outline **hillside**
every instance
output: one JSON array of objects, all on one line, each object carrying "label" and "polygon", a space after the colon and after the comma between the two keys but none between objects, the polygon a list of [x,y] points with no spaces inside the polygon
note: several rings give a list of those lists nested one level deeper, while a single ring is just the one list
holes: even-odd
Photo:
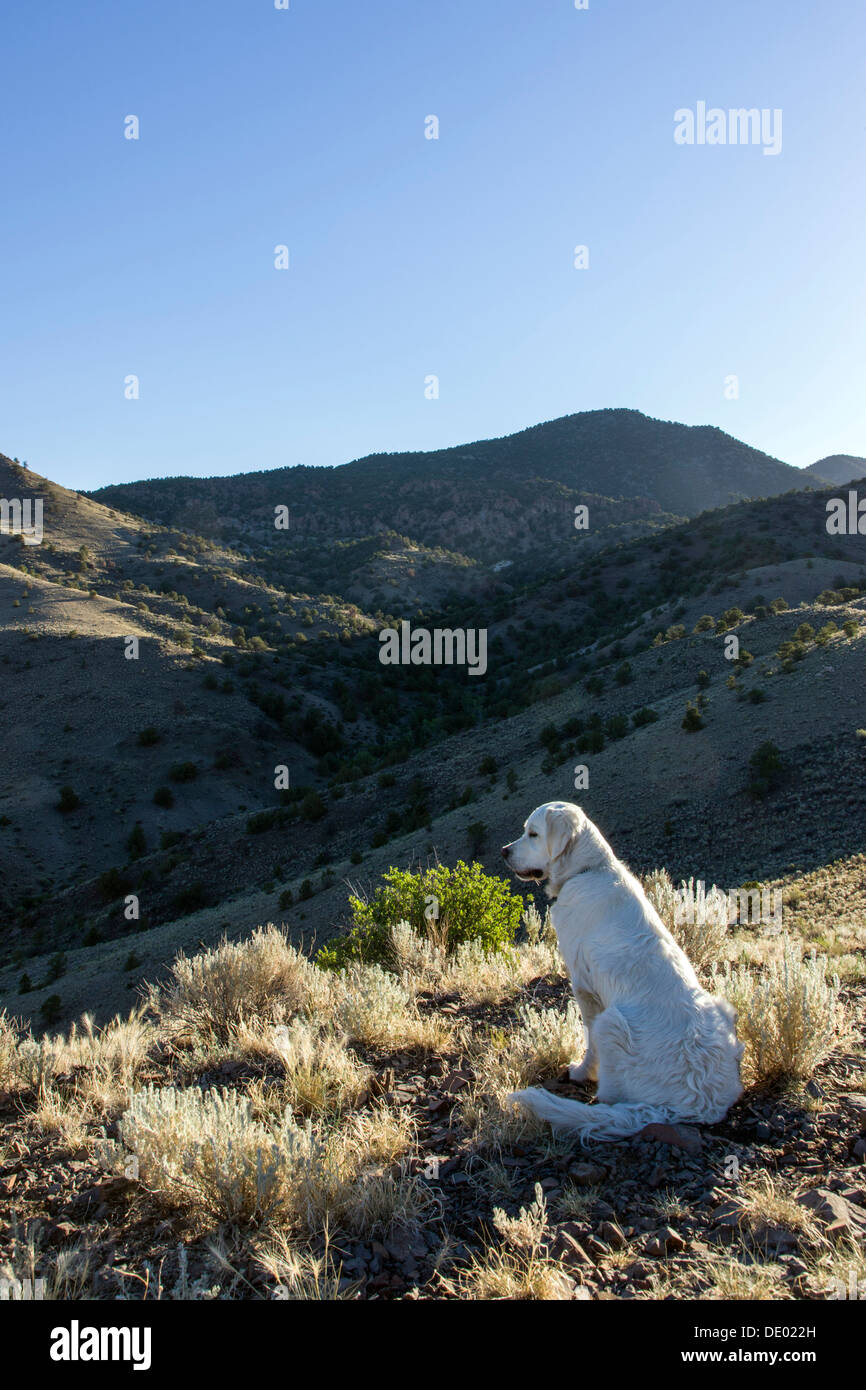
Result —
[{"label": "hillside", "polygon": [[[321,547],[291,551],[296,583],[267,546],[256,552],[142,521],[38,479],[5,460],[4,488],[46,496],[46,541],[37,548],[0,535],[0,659],[8,670],[6,706],[25,710],[0,796],[0,852],[9,965],[0,976],[1,1002],[34,1018],[55,994],[64,1019],[92,1006],[100,1017],[120,1006],[138,975],[122,968],[128,957],[155,971],[183,942],[246,932],[264,918],[283,919],[298,936],[326,938],[346,919],[346,881],[372,884],[390,863],[473,855],[493,867],[500,844],[534,803],[571,794],[575,762],[591,767],[590,785],[580,798],[631,863],[726,881],[803,872],[862,849],[864,686],[864,537],[826,535],[825,492],[795,492],[715,510],[656,534],[592,546],[572,526],[563,563],[541,577],[513,567],[480,577],[460,595],[444,580],[438,609],[426,606],[418,586],[425,562],[438,572],[479,577],[479,565],[449,550],[427,551],[394,535],[369,544],[347,542],[349,585],[365,567],[390,580],[388,609],[362,608],[338,592],[344,579],[324,573]],[[488,629],[488,673],[475,682],[458,669],[381,667],[375,629],[406,616],[432,626],[438,619]],[[754,802],[747,793],[750,753],[770,738],[791,768],[769,805]],[[782,661],[777,653],[802,623],[829,634],[803,644],[799,661]],[[685,707],[701,693],[709,702],[703,731],[682,731]],[[723,641],[729,629],[752,654],[748,667],[725,660]],[[123,656],[130,636],[140,639],[138,662]],[[129,893],[139,899],[137,920],[123,913]],[[289,788],[274,786],[279,767],[287,769]],[[57,951],[64,952],[62,986],[55,977]]]},{"label": "hillside", "polygon": [[[866,536],[827,534],[826,502],[839,488],[791,489],[788,469],[712,432],[660,426],[653,489],[615,501],[591,461],[577,485],[556,476],[555,432],[542,437],[545,472],[518,480],[515,443],[462,494],[453,460],[417,486],[419,514],[373,512],[396,487],[388,459],[361,461],[368,482],[343,483],[345,534],[271,534],[272,477],[135,485],[136,513],[61,488],[0,456],[2,495],[45,499],[43,543],[0,533],[0,703],[9,730],[0,791],[0,1278],[45,1277],[55,1297],[150,1297],[174,1299],[825,1299],[865,1274],[863,1027],[866,951]],[[735,920],[682,938],[706,984],[736,1002],[746,1091],[719,1126],[651,1126],[631,1140],[581,1153],[508,1105],[508,1091],[531,1082],[591,1099],[563,1070],[580,1048],[563,969],[538,894],[502,878],[500,851],[538,802],[577,798],[646,886],[675,936],[674,883],[693,879],[781,904],[781,921]],[[309,959],[326,942],[333,948],[391,867],[458,866],[479,878],[473,917],[519,933],[507,951],[447,950],[407,897],[380,963],[327,971]],[[401,621],[486,630],[487,670],[381,665],[378,630]],[[698,497],[691,472],[670,512],[662,440],[726,452],[725,477],[764,494],[683,515]],[[634,412],[614,412],[617,439],[657,436]],[[576,532],[570,519],[587,497],[594,531]],[[290,469],[301,498],[315,481]],[[247,484],[257,520],[238,506]],[[511,528],[491,549],[488,526]]]},{"label": "hillside", "polygon": [[[488,564],[523,554],[547,565],[546,553],[567,543],[576,505],[590,505],[593,540],[615,529],[627,538],[630,527],[657,525],[746,498],[773,495],[804,486],[802,472],[745,445],[720,430],[659,421],[632,410],[603,410],[571,415],[506,436],[431,452],[373,455],[336,468],[287,468],[226,478],[167,478],[103,488],[94,494],[99,500],[155,520],[236,543],[283,548],[315,538],[342,540],[393,531],[431,548],[442,546]],[[275,538],[272,519],[277,505],[291,508],[291,530]]]},{"label": "hillside", "polygon": [[837,454],[821,459],[802,471],[804,474],[811,475],[818,487],[823,486],[827,482],[838,484],[847,483],[866,476],[866,458],[842,454]]}]

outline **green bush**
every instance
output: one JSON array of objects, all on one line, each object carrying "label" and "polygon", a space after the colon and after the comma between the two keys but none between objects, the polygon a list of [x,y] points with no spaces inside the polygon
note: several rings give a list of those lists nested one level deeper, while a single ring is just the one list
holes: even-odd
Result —
[{"label": "green bush", "polygon": [[750,778],[748,786],[749,793],[756,798],[763,798],[772,792],[786,780],[788,769],[777,746],[772,741],[766,741],[760,745],[750,757],[748,764]]},{"label": "green bush", "polygon": [[300,814],[303,819],[309,821],[317,821],[323,818],[326,813],[326,807],[322,798],[317,791],[311,790],[305,795],[300,807]]},{"label": "green bush", "polygon": [[199,774],[199,770],[197,766],[194,762],[188,760],[184,762],[175,764],[170,768],[169,775],[170,779],[176,782],[189,782],[196,779]]},{"label": "green bush", "polygon": [[146,837],[141,822],[137,821],[129,835],[126,842],[126,849],[130,860],[133,861],[141,857],[147,851],[147,846]]},{"label": "green bush", "polygon": [[56,808],[64,814],[68,813],[76,809],[81,805],[81,801],[74,789],[68,785],[60,788]]},{"label": "green bush", "polygon": [[614,739],[622,738],[628,733],[629,723],[627,716],[620,714],[610,716],[604,727],[604,732],[609,738]]},{"label": "green bush", "polygon": [[173,899],[173,907],[180,913],[184,915],[198,910],[206,906],[209,901],[209,895],[205,886],[201,881],[197,881],[182,889],[176,893]]},{"label": "green bush", "polygon": [[434,898],[438,904],[438,924],[449,952],[465,941],[478,940],[487,951],[500,950],[513,942],[524,907],[522,899],[513,893],[508,883],[485,872],[480,864],[460,861],[453,870],[442,864],[416,873],[391,866],[372,898],[366,902],[354,895],[349,898],[354,923],[348,934],[331,942],[318,952],[317,961],[323,968],[340,969],[354,961],[388,963],[390,955],[391,929],[406,920],[419,934],[427,931],[426,909]]},{"label": "green bush", "polygon": [[39,1011],[44,1023],[49,1026],[57,1022],[62,1012],[62,1004],[61,997],[56,993],[47,997],[42,1004]]},{"label": "green bush", "polygon": [[694,732],[698,731],[704,727],[704,722],[701,716],[699,709],[690,702],[687,703],[685,716],[682,721],[681,727],[688,732]]},{"label": "green bush", "polygon": [[129,892],[131,885],[130,879],[117,868],[111,868],[100,875],[97,881],[97,887],[104,903],[115,901]]},{"label": "green bush", "polygon": [[649,707],[643,707],[632,714],[632,721],[635,727],[641,727],[653,722],[657,721],[659,717],[656,711]]},{"label": "green bush", "polygon": [[467,833],[470,844],[470,850],[473,858],[475,858],[483,851],[488,831],[487,825],[481,821],[475,821],[467,826]]}]

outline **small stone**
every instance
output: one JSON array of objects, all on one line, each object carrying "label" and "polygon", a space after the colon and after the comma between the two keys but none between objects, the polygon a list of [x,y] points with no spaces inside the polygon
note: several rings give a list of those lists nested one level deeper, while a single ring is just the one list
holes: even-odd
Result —
[{"label": "small stone", "polygon": [[801,1194],[796,1200],[799,1204],[813,1211],[816,1217],[834,1237],[845,1234],[856,1235],[860,1240],[866,1236],[866,1209],[849,1201],[837,1193],[825,1187],[818,1187]]},{"label": "small stone", "polygon": [[671,1146],[682,1149],[689,1153],[696,1154],[702,1149],[703,1143],[700,1133],[692,1127],[681,1125],[677,1126],[666,1124],[655,1123],[645,1126],[636,1138],[666,1143]]},{"label": "small stone", "polygon": [[554,1230],[552,1242],[548,1245],[548,1253],[550,1257],[566,1265],[592,1266],[593,1262],[581,1245],[576,1234],[578,1223],[564,1223]]},{"label": "small stone", "polygon": [[593,1186],[603,1181],[606,1176],[607,1170],[598,1164],[591,1162],[578,1162],[571,1165],[568,1170],[568,1175],[572,1182],[578,1186]]},{"label": "small stone", "polygon": [[850,1109],[854,1111],[860,1127],[861,1132],[866,1132],[866,1094],[853,1092],[843,1094],[842,1099]]},{"label": "small stone", "polygon": [[614,1250],[622,1249],[627,1243],[625,1234],[616,1222],[606,1220],[601,1222],[598,1228],[598,1237]]},{"label": "small stone", "polygon": [[780,1255],[798,1250],[798,1243],[797,1238],[793,1232],[787,1228],[780,1225],[772,1224],[758,1226],[754,1233],[754,1241],[758,1246],[765,1247],[770,1252],[776,1255]]}]

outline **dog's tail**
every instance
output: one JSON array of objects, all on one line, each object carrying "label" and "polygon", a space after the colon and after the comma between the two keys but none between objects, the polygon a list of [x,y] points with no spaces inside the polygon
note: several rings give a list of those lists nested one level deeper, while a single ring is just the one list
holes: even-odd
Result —
[{"label": "dog's tail", "polygon": [[609,1141],[630,1137],[641,1131],[646,1125],[656,1123],[671,1124],[681,1117],[672,1108],[641,1103],[589,1104],[569,1099],[538,1087],[511,1093],[508,1100],[520,1105],[555,1128],[579,1135],[582,1142],[594,1140]]}]

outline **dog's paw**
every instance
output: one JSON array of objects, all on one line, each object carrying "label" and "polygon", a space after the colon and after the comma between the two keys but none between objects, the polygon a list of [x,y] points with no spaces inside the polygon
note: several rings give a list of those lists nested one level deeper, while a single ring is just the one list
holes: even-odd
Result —
[{"label": "dog's paw", "polygon": [[597,1069],[595,1065],[585,1059],[584,1061],[578,1064],[574,1063],[569,1064],[568,1069],[569,1080],[573,1082],[582,1082],[586,1081],[597,1080]]}]

